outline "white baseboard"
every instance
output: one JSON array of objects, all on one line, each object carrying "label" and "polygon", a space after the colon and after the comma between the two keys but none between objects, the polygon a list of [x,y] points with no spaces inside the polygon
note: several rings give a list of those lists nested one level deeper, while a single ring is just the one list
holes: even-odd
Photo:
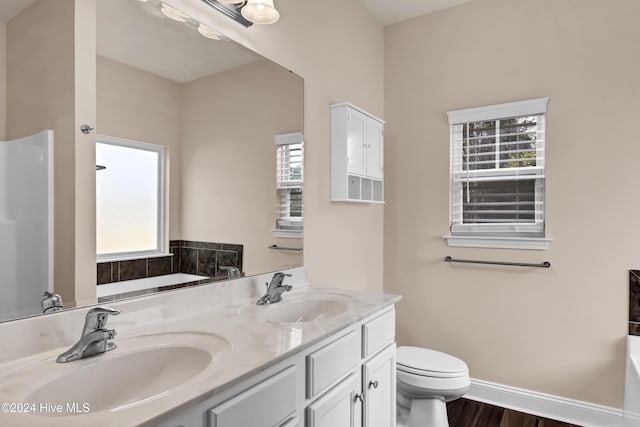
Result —
[{"label": "white baseboard", "polygon": [[573,424],[589,427],[604,427],[623,426],[623,410],[560,397],[480,380],[472,379],[470,390],[464,397],[469,399],[486,403]]}]

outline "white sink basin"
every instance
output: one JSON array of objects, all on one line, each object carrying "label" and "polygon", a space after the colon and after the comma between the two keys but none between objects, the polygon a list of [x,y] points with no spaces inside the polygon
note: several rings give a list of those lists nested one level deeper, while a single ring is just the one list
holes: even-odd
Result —
[{"label": "white sink basin", "polygon": [[283,323],[286,322],[310,322],[323,320],[334,317],[343,313],[347,310],[348,306],[346,303],[332,299],[310,299],[306,300],[288,301],[286,300],[266,307],[264,317],[267,321]]},{"label": "white sink basin", "polygon": [[[196,333],[161,333],[163,334],[144,335],[116,341],[118,349],[89,358],[62,364],[55,363],[55,356],[24,367],[1,379],[2,384],[11,384],[13,378],[23,379],[27,375],[34,378],[32,391],[23,398],[24,402],[44,402],[54,405],[63,405],[64,411],[36,411],[33,415],[46,416],[61,416],[82,415],[84,404],[90,413],[102,411],[119,411],[157,399],[177,391],[181,387],[204,373],[209,372],[231,352],[231,345],[226,339],[212,334]],[[78,403],[76,411],[68,411],[68,403]]]}]

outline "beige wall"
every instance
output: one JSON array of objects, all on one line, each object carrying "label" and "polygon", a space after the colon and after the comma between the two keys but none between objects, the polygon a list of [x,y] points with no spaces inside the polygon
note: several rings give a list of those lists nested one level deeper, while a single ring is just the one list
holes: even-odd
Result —
[{"label": "beige wall", "polygon": [[[424,346],[454,354],[467,361],[474,378],[615,407],[622,407],[625,341],[628,304],[628,268],[638,268],[637,245],[639,241],[637,183],[633,174],[640,156],[640,145],[628,132],[640,109],[640,61],[634,53],[640,36],[640,7],[635,0],[602,3],[596,0],[476,0],[471,3],[385,28],[385,75],[387,203],[385,207],[385,290],[405,295],[397,310],[399,343]],[[546,235],[553,239],[547,251],[448,248],[442,236],[448,234],[449,130],[446,111],[545,96],[550,97],[547,118],[547,152]],[[447,255],[463,258],[533,262],[551,261],[550,270],[446,264],[442,260]]]},{"label": "beige wall", "polygon": [[90,198],[95,192],[95,172],[90,170],[95,158],[92,135],[83,135],[78,131],[80,123],[95,123],[94,107],[96,99],[92,95],[92,67],[85,53],[92,49],[95,58],[95,45],[92,41],[91,8],[96,6],[90,0],[62,0],[54,2],[42,0],[34,3],[7,24],[7,138],[12,139],[32,134],[47,129],[54,129],[55,229],[55,264],[54,281],[56,292],[60,293],[66,306],[72,306],[76,300],[95,296],[95,256],[91,255],[92,241],[95,254],[95,233],[91,232],[95,218],[95,198]]},{"label": "beige wall", "polygon": [[178,239],[181,233],[180,205],[180,185],[181,163],[180,150],[181,128],[181,84],[103,57],[97,56],[97,121],[96,132],[101,135],[123,138],[168,147],[169,173],[169,237]]},{"label": "beige wall", "polygon": [[275,26],[255,26],[245,29],[222,15],[214,12],[205,3],[194,0],[171,0],[171,4],[220,29],[233,39],[302,76],[304,80],[305,190],[305,209],[304,264],[308,271],[310,282],[317,286],[339,286],[347,288],[377,290],[382,290],[383,218],[383,207],[379,205],[367,205],[330,203],[330,124],[329,104],[348,100],[377,116],[384,117],[383,98],[383,29],[357,0],[329,0],[317,2],[302,2],[298,0],[282,0],[276,3],[282,17]]},{"label": "beige wall", "polygon": [[96,304],[96,232],[96,208],[95,131],[85,135],[79,130],[84,123],[95,128],[96,118],[96,0],[74,0],[74,50],[75,60],[74,65],[75,87],[74,95],[75,119],[75,194],[76,198],[75,209],[75,284],[75,296],[77,305]]},{"label": "beige wall", "polygon": [[275,221],[276,148],[273,135],[302,130],[303,114],[301,108],[303,101],[302,79],[269,62],[259,61],[185,84],[183,93],[182,138],[183,168],[182,193],[183,239],[244,244],[243,270],[248,275],[302,265],[302,255],[296,252],[274,251],[266,248],[273,243],[283,246],[302,246],[301,240],[275,239],[272,234]]},{"label": "beige wall", "polygon": [[5,22],[0,22],[0,140],[6,140],[7,96],[7,53],[6,30],[7,27]]}]

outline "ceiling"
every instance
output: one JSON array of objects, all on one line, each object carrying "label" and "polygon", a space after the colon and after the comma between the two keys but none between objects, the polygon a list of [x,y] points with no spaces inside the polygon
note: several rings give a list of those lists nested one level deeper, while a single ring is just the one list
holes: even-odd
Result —
[{"label": "ceiling", "polygon": [[[192,28],[164,17],[153,4],[128,0],[97,0],[97,51],[99,55],[166,78],[181,83],[190,81],[252,62],[259,59],[233,43],[220,42],[204,38]],[[472,0],[360,0],[382,25],[389,25],[428,13],[456,6]],[[0,0],[0,23],[10,20],[35,0]]]},{"label": "ceiling", "polygon": [[[168,79],[180,83],[187,82],[253,62],[262,59],[233,43],[212,40],[201,36],[194,27],[168,19],[153,4],[128,0],[97,0],[97,54]],[[0,0],[0,22],[8,22],[36,0]]]},{"label": "ceiling", "polygon": [[5,22],[10,20],[18,14],[23,10],[30,4],[36,0],[0,0],[0,22]]},{"label": "ceiling", "polygon": [[233,43],[208,39],[200,35],[194,27],[166,18],[154,4],[127,0],[97,0],[97,54],[105,57],[180,83],[184,83],[259,60],[259,58]]},{"label": "ceiling", "polygon": [[429,13],[463,4],[472,0],[360,0],[366,7],[382,25],[386,26]]}]

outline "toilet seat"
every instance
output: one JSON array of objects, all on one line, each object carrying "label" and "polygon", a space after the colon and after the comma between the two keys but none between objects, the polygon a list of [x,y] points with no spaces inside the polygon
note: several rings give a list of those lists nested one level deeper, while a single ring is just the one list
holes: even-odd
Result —
[{"label": "toilet seat", "polygon": [[416,347],[402,346],[397,349],[397,369],[408,374],[437,378],[456,378],[468,376],[469,372],[466,363],[458,358],[444,353],[428,349]]}]

